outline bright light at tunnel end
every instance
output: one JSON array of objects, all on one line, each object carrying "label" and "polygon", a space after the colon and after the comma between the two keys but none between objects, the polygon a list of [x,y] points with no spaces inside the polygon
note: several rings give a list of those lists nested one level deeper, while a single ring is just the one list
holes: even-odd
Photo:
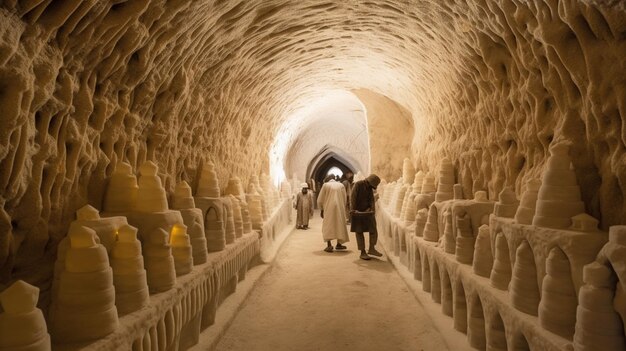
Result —
[{"label": "bright light at tunnel end", "polygon": [[[304,130],[314,121],[327,114],[327,110],[339,110],[348,108],[351,112],[357,102],[359,110],[364,111],[365,108],[356,95],[349,91],[337,89],[314,89],[314,90],[302,95],[297,101],[293,101],[285,111],[290,111],[289,114],[282,118],[283,122],[278,131],[271,146],[269,153],[270,176],[276,186],[280,186],[281,182],[286,179],[285,164],[287,154],[293,142],[300,134]],[[304,170],[302,170],[302,176],[304,181]],[[369,161],[369,152],[367,158]]]},{"label": "bright light at tunnel end", "polygon": [[332,167],[328,170],[327,175],[327,176],[333,174],[331,175],[342,177],[343,175],[343,171],[337,167]]}]

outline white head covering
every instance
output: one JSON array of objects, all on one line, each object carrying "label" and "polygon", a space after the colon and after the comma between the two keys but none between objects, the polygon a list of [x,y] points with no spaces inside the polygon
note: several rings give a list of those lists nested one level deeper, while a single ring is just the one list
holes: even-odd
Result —
[{"label": "white head covering", "polygon": [[309,187],[307,183],[301,183],[300,187],[302,188],[306,188],[308,189]]}]

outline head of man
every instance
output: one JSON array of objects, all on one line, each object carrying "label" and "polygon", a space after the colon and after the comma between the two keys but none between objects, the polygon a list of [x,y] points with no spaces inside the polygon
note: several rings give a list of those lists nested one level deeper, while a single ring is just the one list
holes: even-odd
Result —
[{"label": "head of man", "polygon": [[377,175],[373,174],[371,174],[364,180],[374,189],[376,189],[378,185],[379,185],[381,180],[380,179]]},{"label": "head of man", "polygon": [[302,194],[307,194],[308,190],[308,184],[306,183],[302,183],[301,186],[301,190]]},{"label": "head of man", "polygon": [[329,174],[331,175],[326,176],[324,180],[325,183],[335,179],[335,176],[333,174]]},{"label": "head of man", "polygon": [[347,172],[346,175],[345,174],[347,180],[351,182],[353,181],[354,175],[352,172]]}]

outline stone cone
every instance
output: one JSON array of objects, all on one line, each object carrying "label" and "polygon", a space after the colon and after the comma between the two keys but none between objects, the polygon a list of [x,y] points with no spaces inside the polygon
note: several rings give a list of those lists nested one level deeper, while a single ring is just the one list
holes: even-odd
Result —
[{"label": "stone cone", "polygon": [[389,214],[393,216],[393,212],[394,212],[399,194],[400,189],[402,185],[401,182],[397,182],[391,187],[390,191],[391,191],[389,199],[388,207]]},{"label": "stone cone", "polygon": [[244,233],[248,233],[252,232],[252,224],[249,211],[249,206],[247,202],[243,200],[239,200],[241,209],[243,228]]},{"label": "stone cone", "polygon": [[519,203],[517,199],[514,191],[512,187],[506,187],[499,193],[499,201],[495,205],[495,209],[494,213],[497,217],[512,218],[515,216]]},{"label": "stone cone", "polygon": [[420,194],[416,195],[415,200],[416,209],[419,210],[424,208],[428,208],[433,204],[434,200],[434,195],[435,194],[432,193],[428,194]]},{"label": "stone cone", "polygon": [[202,210],[195,207],[195,202],[191,194],[191,189],[189,185],[183,181],[176,186],[175,193],[173,197],[173,204],[172,208],[180,211],[184,223],[187,227],[187,234],[189,235],[192,248],[193,264],[197,265],[205,263],[208,257],[206,237],[205,236],[204,220]]},{"label": "stone cone", "polygon": [[436,193],[437,188],[435,186],[435,180],[434,176],[427,172],[423,179],[423,182],[421,192],[423,194]]},{"label": "stone cone", "polygon": [[584,204],[581,200],[580,189],[577,182],[575,174],[571,166],[571,160],[569,156],[569,146],[563,143],[553,146],[550,150],[550,156],[547,163],[547,168],[543,176],[543,180],[538,193],[538,199],[536,203],[536,210],[533,219],[533,225],[544,227],[566,229],[572,225],[572,217],[585,212],[585,208]]},{"label": "stone cone", "polygon": [[147,274],[147,280],[150,293],[164,292],[172,288],[176,282],[176,274],[174,260],[169,242],[169,234],[163,228],[157,228],[149,234],[147,240],[144,240],[143,245],[144,264]]},{"label": "stone cone", "polygon": [[395,207],[396,199],[398,195],[399,189],[401,187],[401,183],[397,182],[394,182],[389,188],[388,195],[387,208],[389,209],[390,213],[393,212],[393,207]]},{"label": "stone cone", "polygon": [[0,350],[5,351],[11,350],[24,351],[47,351],[51,350],[51,345],[50,336],[48,333],[45,319],[41,310],[36,307],[39,297],[39,289],[21,280],[18,280],[10,286],[0,293],[0,304],[4,312],[0,313]]},{"label": "stone cone", "polygon": [[452,224],[453,218],[452,213],[449,209],[448,211],[444,212],[444,250],[446,253],[455,254],[456,250],[456,239],[453,232],[453,222]]},{"label": "stone cone", "polygon": [[479,228],[475,244],[474,257],[472,266],[474,274],[489,278],[494,262],[491,249],[490,232],[489,226],[485,224]]},{"label": "stone cone", "polygon": [[475,239],[472,233],[471,222],[469,214],[465,213],[464,214],[455,216],[457,230],[456,245],[455,255],[458,262],[471,265],[473,261]]},{"label": "stone cone", "polygon": [[524,240],[518,247],[516,251],[516,258],[511,280],[510,288],[511,304],[519,311],[535,316],[537,316],[540,297],[537,276],[537,269],[535,263],[534,255],[528,241]]},{"label": "stone cone", "polygon": [[225,242],[227,245],[233,243],[236,238],[236,233],[234,215],[234,211],[233,206],[229,198],[223,198],[226,222],[225,223]]},{"label": "stone cone", "polygon": [[230,200],[231,205],[233,212],[234,225],[235,229],[235,234],[236,238],[241,238],[244,232],[242,212],[239,200],[234,196],[230,195],[228,200]]},{"label": "stone cone", "polygon": [[190,273],[193,267],[193,263],[192,248],[190,238],[187,232],[187,226],[180,224],[175,224],[172,229],[170,235],[170,242],[172,254],[174,261],[176,276],[181,276]]},{"label": "stone cone", "polygon": [[139,168],[140,176],[138,182],[138,186],[136,208],[137,211],[147,213],[163,212],[168,210],[168,206],[166,192],[162,185],[161,180],[157,175],[158,169],[156,165],[151,161],[147,161]]},{"label": "stone cone", "polygon": [[422,191],[422,186],[424,179],[425,174],[420,169],[415,175],[414,180],[412,186],[412,192],[416,194],[420,194]]},{"label": "stone cone", "polygon": [[[76,211],[76,220],[70,223],[70,232],[74,226],[83,226],[95,230],[97,236],[96,241],[106,247],[108,253],[111,251],[116,240],[116,233],[117,227],[112,223],[107,223],[108,218],[101,218],[97,209],[89,205],[85,205]],[[64,256],[57,255],[57,259],[64,260]]]},{"label": "stone cone", "polygon": [[382,194],[381,201],[383,205],[384,208],[388,209],[390,204],[391,200],[395,187],[395,182],[393,182],[381,187],[379,184],[379,188],[381,188]]},{"label": "stone cone", "polygon": [[195,208],[195,202],[192,196],[191,188],[186,181],[182,181],[176,185],[174,193],[172,197],[172,204],[171,208],[177,210],[184,209]]},{"label": "stone cone", "polygon": [[261,202],[261,198],[255,190],[254,187],[249,187],[249,191],[246,195],[246,200],[248,204],[249,215],[252,228],[257,230],[261,230],[263,223],[263,210]]},{"label": "stone cone", "polygon": [[64,269],[60,275],[58,291],[51,305],[50,316],[50,326],[51,334],[56,343],[72,343],[88,341],[104,337],[117,329],[119,323],[117,310],[115,306],[115,289],[113,285],[113,273],[109,263],[108,255],[105,247],[97,243],[95,231],[85,227],[73,227],[69,234],[69,246],[67,250]]},{"label": "stone cone", "polygon": [[598,262],[594,262],[583,267],[583,280],[585,284],[579,291],[579,304],[577,308],[575,332],[573,339],[574,350],[579,351],[614,350],[626,350],[626,343],[622,320],[613,305],[615,293],[614,289],[616,281],[616,277],[612,269]]},{"label": "stone cone", "polygon": [[570,340],[572,339],[574,333],[576,320],[576,311],[578,302],[571,274],[570,262],[564,252],[559,248],[555,246],[550,252],[546,261],[546,274],[543,280],[541,299],[538,310],[539,322],[542,327],[554,333]]},{"label": "stone cone", "polygon": [[212,162],[208,162],[203,165],[199,178],[196,192],[196,196],[201,197],[219,198],[221,196],[220,191],[219,183],[217,175],[214,164]]},{"label": "stone cone", "polygon": [[[183,222],[187,227],[187,232],[190,239],[192,250],[193,264],[198,265],[206,263],[208,259],[208,250],[204,225],[204,221],[201,211],[185,211],[185,214],[182,214]],[[193,210],[199,210],[198,208]]]},{"label": "stone cone", "polygon": [[137,229],[131,226],[127,225],[122,227],[118,231],[118,239],[115,244],[111,254],[111,264],[113,272],[113,283],[115,287],[115,303],[120,316],[133,312],[149,304],[149,291],[147,283],[147,278],[141,247],[141,243],[137,238]]},{"label": "stone cone", "polygon": [[402,205],[407,192],[409,188],[406,184],[403,184],[399,190],[396,197],[395,198],[395,202],[393,210],[392,215],[394,218],[398,218],[400,216],[402,209]]},{"label": "stone cone", "polygon": [[541,181],[536,179],[532,179],[526,183],[526,189],[521,198],[520,204],[517,210],[514,218],[516,223],[523,224],[531,225],[535,212],[539,189],[541,185]]},{"label": "stone cone", "polygon": [[132,172],[131,166],[127,163],[121,162],[116,167],[109,181],[105,195],[103,208],[105,212],[114,213],[127,213],[133,211],[136,207],[138,187],[136,176]]},{"label": "stone cone", "polygon": [[225,237],[225,225],[223,219],[223,202],[219,199],[215,199],[206,211],[205,222],[205,234],[207,246],[207,250],[210,252],[222,251],[226,246]]},{"label": "stone cone", "polygon": [[415,222],[415,236],[421,237],[422,236],[427,222],[428,214],[428,209],[424,208],[417,211]]},{"label": "stone cone", "polygon": [[408,197],[404,207],[403,210],[402,220],[407,226],[412,224],[415,220],[416,212],[416,207],[415,198],[416,194],[411,193]]},{"label": "stone cone", "polygon": [[453,187],[455,183],[454,174],[454,166],[448,158],[443,158],[439,173],[439,180],[435,197],[435,201],[439,202],[453,199],[454,196]]},{"label": "stone cone", "polygon": [[406,217],[407,203],[412,194],[411,189],[412,188],[408,187],[403,198],[401,208],[399,212],[399,221],[404,222]]},{"label": "stone cone", "polygon": [[423,235],[424,240],[428,241],[437,242],[439,239],[438,222],[437,207],[433,205],[429,208],[427,223],[424,230]]},{"label": "stone cone", "polygon": [[498,233],[495,242],[495,258],[492,270],[490,276],[490,282],[492,287],[502,290],[508,290],[509,285],[511,278],[511,265],[507,240],[503,233]]},{"label": "stone cone", "polygon": [[232,195],[239,198],[245,196],[245,194],[240,178],[236,177],[231,177],[228,182],[228,184],[224,192],[224,195]]}]

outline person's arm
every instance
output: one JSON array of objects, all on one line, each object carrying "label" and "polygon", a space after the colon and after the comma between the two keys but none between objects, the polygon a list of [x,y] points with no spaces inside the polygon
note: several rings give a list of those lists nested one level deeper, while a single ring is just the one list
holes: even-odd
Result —
[{"label": "person's arm", "polygon": [[326,191],[327,187],[323,185],[321,188],[317,198],[317,204],[321,211],[322,209],[323,211],[323,206],[326,195]]},{"label": "person's arm", "polygon": [[345,187],[342,187],[341,190],[341,194],[343,201],[342,211],[344,212],[344,217],[347,217],[348,213],[346,213],[346,207],[347,201],[346,196],[347,198],[346,191]]},{"label": "person's arm", "polygon": [[360,184],[355,184],[354,186],[353,184],[352,190],[350,196],[350,212],[352,213],[356,210],[356,206],[357,194],[358,190],[357,190],[360,186]]}]

